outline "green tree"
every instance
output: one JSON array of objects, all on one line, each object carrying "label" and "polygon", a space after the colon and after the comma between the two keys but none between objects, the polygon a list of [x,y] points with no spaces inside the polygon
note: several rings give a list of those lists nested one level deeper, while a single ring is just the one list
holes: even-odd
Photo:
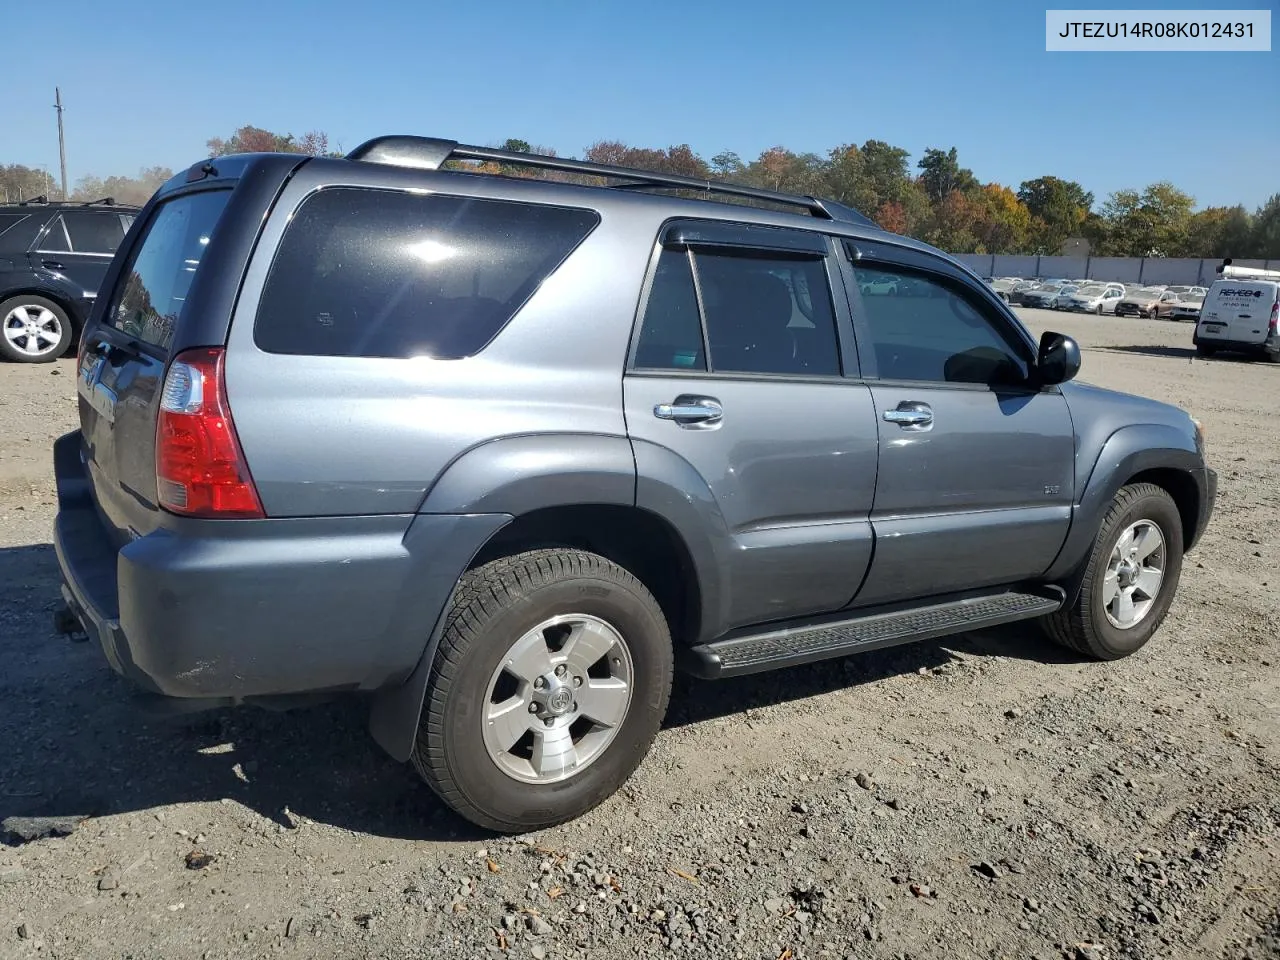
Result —
[{"label": "green tree", "polygon": [[1021,252],[1027,248],[1032,230],[1032,216],[1028,209],[1011,189],[996,183],[990,183],[971,194],[970,208],[974,219],[973,230],[984,252],[1002,254]]},{"label": "green tree", "polygon": [[1115,256],[1170,256],[1186,249],[1193,197],[1163,181],[1149,186],[1142,192],[1130,189],[1115,191],[1103,206],[1102,215],[1106,223],[1106,237],[1103,252]]},{"label": "green tree", "polygon": [[57,200],[61,198],[56,178],[42,169],[34,168],[19,164],[0,165],[0,202],[14,203],[40,196],[45,196],[50,200]]},{"label": "green tree", "polygon": [[741,176],[745,170],[745,166],[736,152],[730,151],[723,151],[710,159],[710,170],[717,177],[723,179],[733,179]]},{"label": "green tree", "polygon": [[111,176],[103,179],[90,175],[79,178],[71,197],[72,200],[92,201],[110,197],[121,203],[143,205],[174,174],[168,167],[151,167],[142,169],[137,177]]},{"label": "green tree", "polygon": [[1051,176],[1045,176],[1022,182],[1017,195],[1037,222],[1032,233],[1030,253],[1057,254],[1066,238],[1080,235],[1094,199],[1080,184]]},{"label": "green tree", "polygon": [[1184,243],[1178,255],[1191,257],[1214,258],[1245,256],[1250,248],[1251,218],[1243,206],[1230,207],[1211,207],[1190,215]]},{"label": "green tree", "polygon": [[920,181],[931,203],[940,204],[954,192],[967,192],[976,188],[978,183],[971,170],[959,166],[956,147],[952,147],[947,151],[934,148],[926,149],[917,166],[921,170]]},{"label": "green tree", "polygon": [[1255,214],[1250,244],[1252,257],[1268,259],[1280,259],[1280,193],[1271,196],[1265,204]]}]

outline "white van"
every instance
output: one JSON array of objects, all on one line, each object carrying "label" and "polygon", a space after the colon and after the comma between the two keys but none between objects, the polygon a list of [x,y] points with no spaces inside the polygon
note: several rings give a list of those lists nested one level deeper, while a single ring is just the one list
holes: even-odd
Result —
[{"label": "white van", "polygon": [[1280,361],[1280,271],[1234,267],[1226,259],[1219,271],[1222,278],[1215,281],[1206,294],[1193,338],[1198,355],[1209,356],[1220,350],[1244,352],[1260,355],[1272,363]]}]

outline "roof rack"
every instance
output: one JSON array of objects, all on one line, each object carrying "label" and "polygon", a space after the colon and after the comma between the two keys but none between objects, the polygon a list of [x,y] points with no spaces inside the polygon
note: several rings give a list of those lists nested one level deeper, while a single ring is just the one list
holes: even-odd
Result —
[{"label": "roof rack", "polygon": [[18,202],[18,206],[37,205],[35,204],[46,205],[49,203],[47,195],[40,195],[26,200],[22,200]]},{"label": "roof rack", "polygon": [[1245,280],[1251,279],[1258,280],[1280,280],[1280,271],[1260,268],[1232,266],[1232,260],[1227,257],[1217,269],[1218,273],[1225,278]]},{"label": "roof rack", "polygon": [[117,204],[117,201],[112,197],[109,196],[96,200],[85,202],[81,205],[86,206],[102,205],[113,206]]},{"label": "roof rack", "polygon": [[478,160],[619,179],[625,182],[611,185],[614,189],[639,190],[687,189],[713,194],[739,197],[786,206],[803,208],[812,216],[828,220],[854,223],[875,227],[875,223],[855,209],[831,200],[783,193],[733,183],[530,153],[460,144],[451,140],[413,136],[389,135],[369,140],[349,152],[345,159],[430,170],[438,169],[448,160]]}]

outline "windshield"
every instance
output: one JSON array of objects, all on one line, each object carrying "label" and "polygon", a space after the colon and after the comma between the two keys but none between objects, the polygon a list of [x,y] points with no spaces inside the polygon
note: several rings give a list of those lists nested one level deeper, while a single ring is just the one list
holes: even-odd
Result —
[{"label": "windshield", "polygon": [[188,290],[207,248],[216,223],[230,196],[228,189],[189,194],[163,204],[154,212],[142,241],[125,273],[115,301],[107,314],[107,322],[124,333],[164,350],[168,348]]},{"label": "windshield", "polygon": [[1126,295],[1130,299],[1152,299],[1160,296],[1163,291],[1156,288],[1143,288]]},{"label": "windshield", "polygon": [[1061,288],[1061,284],[1055,283],[1042,283],[1033,288],[1037,291],[1057,291]]},{"label": "windshield", "polygon": [[1196,293],[1194,294],[1186,294],[1180,297],[1180,302],[1188,304],[1202,304],[1205,298],[1203,294]]},{"label": "windshield", "polygon": [[1078,289],[1076,292],[1078,296],[1087,297],[1095,297],[1103,295],[1107,289],[1103,286],[1099,285],[1087,285]]}]

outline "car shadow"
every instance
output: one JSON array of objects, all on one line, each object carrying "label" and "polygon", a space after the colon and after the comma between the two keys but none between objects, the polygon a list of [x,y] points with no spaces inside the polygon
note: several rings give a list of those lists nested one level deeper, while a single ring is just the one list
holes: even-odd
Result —
[{"label": "car shadow", "polygon": [[1194,348],[1151,344],[1153,345],[1120,345],[1092,346],[1084,349],[1090,351],[1137,354],[1149,356],[1191,360],[1198,357]]},{"label": "car shadow", "polygon": [[[355,697],[279,714],[251,707],[182,715],[157,715],[130,684],[113,674],[94,644],[72,642],[54,633],[51,615],[58,604],[59,572],[50,544],[0,549],[0,705],[0,816],[101,816],[142,812],[171,804],[229,801],[289,830],[303,818],[365,834],[428,841],[471,841],[489,836],[447,809],[407,766],[387,758],[366,733],[367,704]],[[768,674],[714,682],[679,677],[665,727],[675,728],[756,708],[868,684],[900,674],[953,669],[958,659],[994,655],[1055,662],[1067,659],[1030,625],[1015,626],[884,650]]]}]

